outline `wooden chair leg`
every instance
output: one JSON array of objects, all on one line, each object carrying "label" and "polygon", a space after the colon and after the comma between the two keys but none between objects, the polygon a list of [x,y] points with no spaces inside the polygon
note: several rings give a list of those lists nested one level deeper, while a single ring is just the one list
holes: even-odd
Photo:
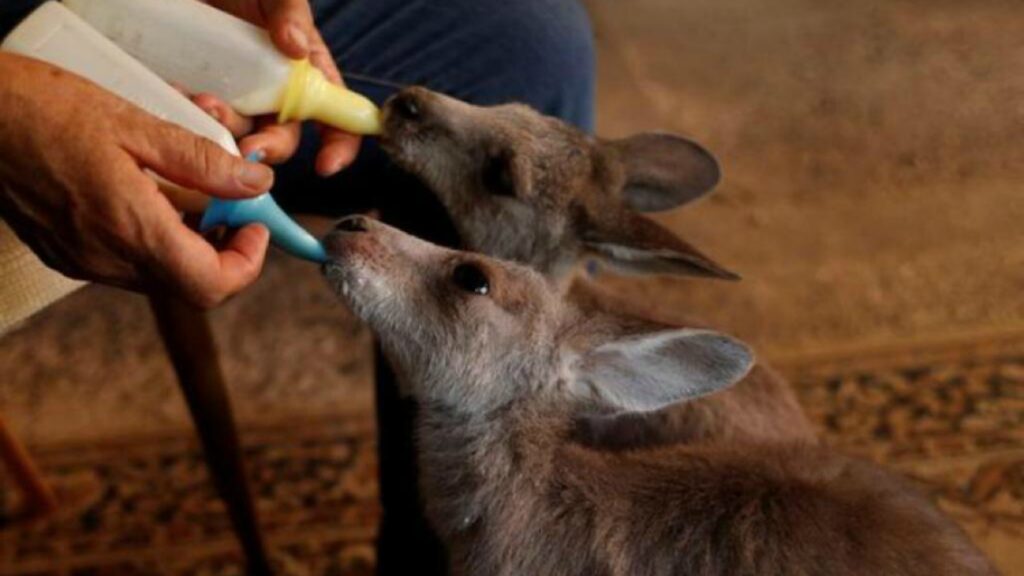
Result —
[{"label": "wooden chair leg", "polygon": [[245,555],[250,575],[268,575],[272,573],[246,473],[242,451],[225,382],[218,359],[212,331],[205,313],[181,301],[167,296],[150,296],[150,303],[166,348],[177,375],[204,450],[206,461],[216,487],[227,508],[232,523]]},{"label": "wooden chair leg", "polygon": [[2,418],[0,418],[0,457],[17,487],[22,494],[23,513],[28,517],[38,517],[48,515],[56,511],[57,507],[57,500],[52,490],[45,481],[31,457],[23,445],[13,435]]},{"label": "wooden chair leg", "polygon": [[418,471],[413,432],[416,407],[411,400],[401,398],[394,372],[377,345],[375,347],[376,373],[376,397],[380,483],[380,495],[383,513],[377,542],[377,576],[399,576],[409,574],[421,576],[443,576],[448,574],[447,557],[443,544],[426,519],[418,487]]}]

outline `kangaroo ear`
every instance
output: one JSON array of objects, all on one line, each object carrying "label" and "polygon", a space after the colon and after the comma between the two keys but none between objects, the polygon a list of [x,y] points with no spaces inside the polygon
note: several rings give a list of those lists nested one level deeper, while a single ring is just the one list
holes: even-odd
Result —
[{"label": "kangaroo ear", "polygon": [[626,182],[622,194],[625,204],[635,210],[643,212],[663,211],[685,204],[703,196],[712,190],[720,180],[720,168],[713,155],[697,143],[679,136],[661,133],[645,133],[608,143],[617,151],[626,168]]},{"label": "kangaroo ear", "polygon": [[628,211],[623,210],[613,217],[605,217],[601,223],[592,223],[584,228],[582,240],[589,251],[609,264],[613,268],[626,273],[686,275],[700,276],[731,280],[738,280],[739,276],[713,261],[692,246],[653,221]]},{"label": "kangaroo ear", "polygon": [[574,394],[604,403],[619,411],[634,412],[654,411],[682,400],[694,398],[712,393],[732,385],[744,377],[753,365],[753,356],[748,347],[735,339],[713,331],[686,329],[671,329],[623,337],[601,344],[580,356],[572,367],[574,376],[571,387]]}]

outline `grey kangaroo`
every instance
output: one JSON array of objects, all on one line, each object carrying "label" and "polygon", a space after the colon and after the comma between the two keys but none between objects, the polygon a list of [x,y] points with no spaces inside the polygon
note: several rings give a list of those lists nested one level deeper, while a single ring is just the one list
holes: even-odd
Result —
[{"label": "grey kangaroo", "polygon": [[[450,213],[467,249],[528,265],[562,287],[573,299],[586,302],[589,307],[629,311],[636,316],[658,320],[659,310],[606,294],[571,274],[583,258],[598,257],[616,269],[637,273],[686,274],[733,280],[735,275],[639,212],[660,211],[685,204],[708,193],[719,181],[719,168],[713,156],[693,141],[667,134],[644,134],[616,141],[598,140],[556,119],[546,117],[523,105],[477,107],[415,86],[398,93],[384,107],[383,147],[399,166],[419,177],[439,198]],[[743,436],[766,439],[798,439],[814,443],[815,434],[787,383],[768,368],[758,364],[740,384],[724,393],[639,418],[629,415],[603,422],[593,433],[609,444],[624,447],[694,438]]]},{"label": "grey kangaroo", "polygon": [[420,406],[417,418],[421,480],[427,513],[447,547],[453,575],[609,575],[884,575],[958,576],[996,573],[957,527],[912,488],[876,467],[803,442],[716,440],[612,451],[593,442],[590,421],[645,413],[721,390],[742,379],[754,362],[748,348],[734,339],[708,330],[675,328],[579,307],[532,269],[480,255],[443,249],[358,215],[342,221],[325,240],[331,259],[324,272],[336,291],[378,333],[385,351]]}]

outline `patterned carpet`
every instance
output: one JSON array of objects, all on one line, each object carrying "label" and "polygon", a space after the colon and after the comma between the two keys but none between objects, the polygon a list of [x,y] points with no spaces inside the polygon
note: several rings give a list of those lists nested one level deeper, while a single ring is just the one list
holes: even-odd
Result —
[{"label": "patterned carpet", "polygon": [[[210,485],[200,451],[187,435],[162,438],[141,438],[104,446],[54,446],[39,454],[39,460],[64,501],[61,512],[53,519],[29,524],[13,520],[0,533],[0,574],[179,575],[229,575],[242,573],[239,553],[222,506]],[[371,574],[374,563],[373,542],[378,511],[373,424],[365,414],[354,414],[329,422],[260,429],[246,434],[250,473],[264,527],[274,548],[274,559],[283,575],[316,574],[320,575]],[[16,508],[15,501],[3,501],[9,511]]]},{"label": "patterned carpet", "polygon": [[782,371],[791,377],[808,412],[828,443],[847,452],[878,461],[917,480],[965,528],[977,544],[989,554],[1006,575],[1024,574],[1024,423],[1024,333],[957,342],[936,343],[903,350],[876,350],[805,361],[784,366]]},{"label": "patterned carpet", "polygon": [[[1024,564],[1024,451],[1024,333],[958,343],[936,343],[904,350],[878,350],[786,361],[780,368],[793,379],[805,406],[829,443],[846,451],[883,462],[917,480],[1011,576]],[[221,505],[208,482],[201,456],[188,434],[135,438],[100,446],[52,445],[37,456],[67,504],[53,520],[28,525],[11,520],[0,533],[0,575],[119,575],[126,574],[217,575],[241,574],[240,560]],[[250,429],[245,436],[251,472],[265,527],[283,574],[371,574],[374,561],[373,539],[378,515],[374,426],[365,410],[321,421]],[[17,505],[9,497],[2,502],[9,511]]]}]

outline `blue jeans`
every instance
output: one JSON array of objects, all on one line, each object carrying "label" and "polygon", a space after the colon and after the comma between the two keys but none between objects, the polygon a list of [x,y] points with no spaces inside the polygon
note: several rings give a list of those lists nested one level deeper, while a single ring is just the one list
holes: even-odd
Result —
[{"label": "blue jeans", "polygon": [[[318,24],[350,87],[380,103],[402,86],[419,84],[480,105],[520,101],[589,130],[593,121],[594,60],[592,36],[585,11],[576,0],[312,0]],[[392,167],[372,140],[367,140],[354,165],[336,177],[321,180],[312,170],[317,144],[316,130],[307,128],[298,155],[279,169],[275,196],[288,210],[335,215],[372,208],[379,209],[383,219],[424,238],[451,245],[458,241],[443,209],[416,180]],[[444,574],[444,553],[420,514],[412,436],[412,418],[416,406],[399,398],[391,370],[378,356],[377,396],[382,504],[384,512],[378,550],[379,574]],[[41,0],[0,0],[0,33],[7,30]]]}]

